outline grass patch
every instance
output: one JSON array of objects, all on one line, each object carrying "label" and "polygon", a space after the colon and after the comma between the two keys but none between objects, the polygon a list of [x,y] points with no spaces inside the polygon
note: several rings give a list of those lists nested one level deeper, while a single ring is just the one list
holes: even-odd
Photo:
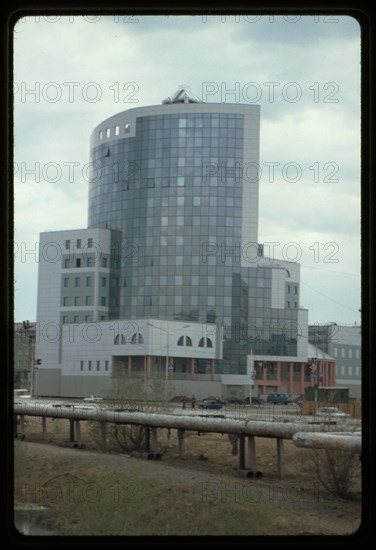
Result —
[{"label": "grass patch", "polygon": [[[162,535],[263,535],[270,526],[275,512],[271,506],[248,502],[238,494],[221,495],[217,490],[208,497],[202,483],[187,482],[171,483],[141,478],[129,477],[124,473],[115,477],[107,473],[92,470],[85,478],[86,488],[82,494],[87,502],[77,499],[71,510],[65,510],[72,515],[71,520],[75,525],[71,534],[78,535],[114,536],[135,535],[157,536]],[[88,494],[89,485],[92,491],[91,498]]]}]

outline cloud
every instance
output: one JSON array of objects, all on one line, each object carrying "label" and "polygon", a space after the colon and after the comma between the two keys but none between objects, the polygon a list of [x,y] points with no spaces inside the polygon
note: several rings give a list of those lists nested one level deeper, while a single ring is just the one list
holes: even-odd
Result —
[{"label": "cloud", "polygon": [[[97,20],[82,17],[36,20],[31,17],[17,24],[15,36],[15,188],[16,242],[37,242],[41,231],[87,226],[87,182],[83,174],[84,165],[89,162],[89,137],[96,125],[106,118],[130,108],[158,104],[186,81],[200,97],[207,82],[217,85],[215,93],[207,97],[207,101],[252,104],[251,93],[261,108],[260,240],[297,241],[306,251],[301,261],[313,269],[302,267],[302,281],[341,301],[358,304],[359,281],[349,283],[339,272],[359,271],[360,118],[359,79],[360,34],[357,22],[349,17],[339,18],[338,23],[323,19],[305,18],[293,23],[283,18],[252,20],[232,16],[225,19],[194,17],[138,17],[137,23],[111,16]],[[16,270],[16,315],[19,319],[35,317],[37,265],[30,255],[24,263],[17,257]],[[353,321],[353,312],[346,309],[302,286],[304,305],[311,308],[310,319]],[[321,246],[329,242],[338,242],[340,265],[329,265],[337,274],[338,280],[331,273],[319,272],[311,257],[314,251],[309,249],[316,242]],[[302,170],[300,181],[292,182],[294,166],[283,172],[286,163],[296,163]],[[269,180],[265,162],[278,162],[273,183]],[[54,163],[61,167],[61,179],[53,181]],[[68,163],[78,163],[72,180]],[[40,178],[29,172],[38,162]],[[299,88],[302,96],[296,101],[290,100]],[[130,102],[129,91],[134,91],[135,103]],[[61,97],[54,102],[54,94],[61,92]],[[331,176],[339,182],[323,181]],[[339,172],[331,174],[336,163]],[[275,94],[272,102],[270,95],[272,88]],[[97,91],[99,100],[92,101]]]}]

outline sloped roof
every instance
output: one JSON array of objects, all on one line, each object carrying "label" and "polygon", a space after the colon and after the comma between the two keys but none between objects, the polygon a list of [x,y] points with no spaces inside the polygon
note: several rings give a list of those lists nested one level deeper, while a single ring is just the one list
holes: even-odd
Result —
[{"label": "sloped roof", "polygon": [[335,358],[326,353],[322,350],[316,346],[310,343],[308,343],[308,357],[316,357],[319,359],[331,360],[335,360]]},{"label": "sloped roof", "polygon": [[179,86],[177,91],[171,96],[167,98],[162,101],[163,104],[182,103],[203,103],[203,101],[201,100],[191,91],[190,86],[184,84]]}]

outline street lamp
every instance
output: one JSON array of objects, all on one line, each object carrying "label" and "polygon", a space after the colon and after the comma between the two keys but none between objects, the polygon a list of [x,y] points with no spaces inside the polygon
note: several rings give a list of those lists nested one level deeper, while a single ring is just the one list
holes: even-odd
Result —
[{"label": "street lamp", "polygon": [[167,330],[148,322],[146,322],[146,324],[154,328],[156,328],[166,333],[167,336],[166,341],[166,358],[165,373],[165,377],[166,383],[168,380],[168,376],[169,356],[169,336],[178,330],[182,330],[189,327],[191,325],[186,325],[182,327],[180,327],[176,329],[171,332],[167,331]]}]

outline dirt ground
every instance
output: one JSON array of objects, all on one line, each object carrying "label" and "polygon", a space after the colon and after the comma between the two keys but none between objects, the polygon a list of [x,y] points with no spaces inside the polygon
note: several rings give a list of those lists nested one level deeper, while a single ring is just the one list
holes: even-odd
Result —
[{"label": "dirt ground", "polygon": [[273,526],[273,532],[264,534],[283,535],[344,535],[356,532],[361,522],[361,503],[360,480],[352,488],[351,499],[338,498],[326,491],[315,476],[308,450],[296,448],[291,441],[284,441],[285,464],[283,480],[278,479],[277,472],[275,439],[256,438],[256,449],[257,469],[262,474],[257,478],[246,478],[238,468],[238,456],[231,455],[231,445],[227,435],[208,433],[199,435],[195,432],[186,433],[184,457],[180,458],[178,452],[177,430],[158,430],[158,445],[163,457],[161,461],[148,461],[130,457],[123,451],[105,450],[93,439],[87,423],[82,422],[82,441],[85,445],[85,449],[73,449],[69,443],[68,422],[64,420],[47,420],[47,438],[43,441],[40,419],[29,417],[25,425],[26,438],[21,444],[27,458],[28,466],[23,475],[29,481],[42,479],[52,479],[56,474],[65,475],[74,473],[79,476],[86,470],[94,467],[113,472],[127,471],[130,475],[154,478],[170,484],[185,482],[199,483],[200,491],[206,492],[203,496],[216,502],[232,499],[239,503],[265,503],[276,508],[276,520]]}]

